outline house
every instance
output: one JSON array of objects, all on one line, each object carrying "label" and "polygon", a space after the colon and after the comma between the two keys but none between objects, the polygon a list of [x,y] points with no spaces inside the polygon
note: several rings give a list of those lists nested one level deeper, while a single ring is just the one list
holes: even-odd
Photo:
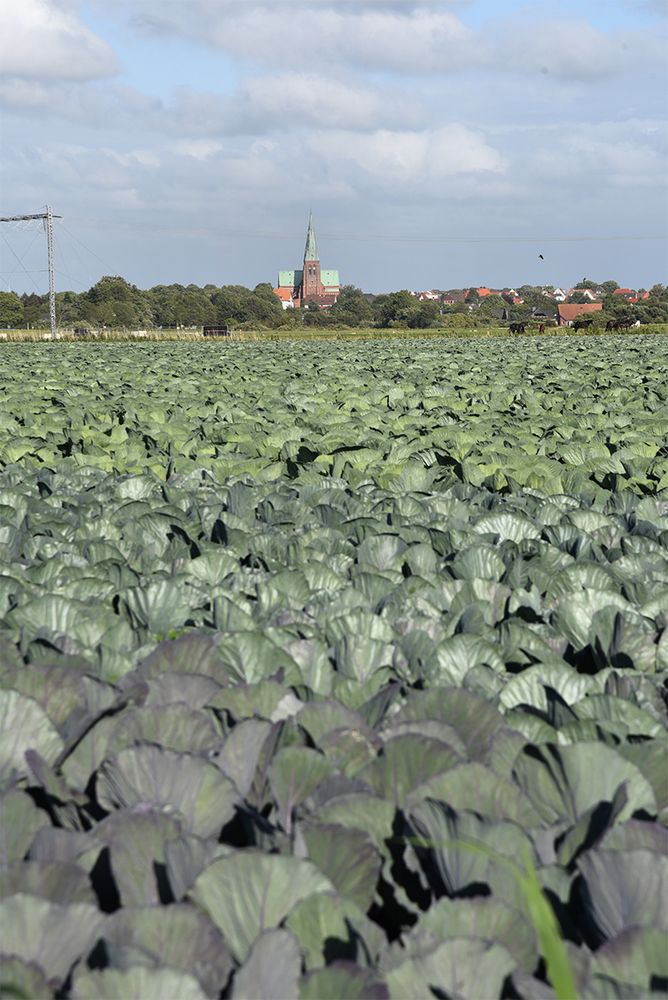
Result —
[{"label": "house", "polygon": [[509,304],[518,305],[523,304],[524,300],[514,288],[505,288],[501,291],[493,293],[502,296]]},{"label": "house", "polygon": [[441,297],[439,293],[433,290],[432,290],[413,293],[417,298],[420,302],[429,301],[440,301]]},{"label": "house", "polygon": [[531,320],[539,323],[554,322],[556,318],[555,312],[548,312],[545,310],[534,307],[531,312]]},{"label": "house", "polygon": [[567,296],[571,292],[568,292],[562,288],[558,287],[554,288],[544,287],[541,290],[544,297],[551,299],[557,302],[562,302],[566,300]]},{"label": "house", "polygon": [[578,303],[566,304],[560,303],[557,307],[558,326],[562,326],[571,325],[575,319],[581,315],[602,311],[604,305],[600,303]]},{"label": "house", "polygon": [[312,214],[310,214],[302,269],[279,271],[277,286],[274,290],[284,309],[291,308],[299,308],[303,305],[315,305],[321,308],[331,307],[337,300],[340,290],[339,270],[321,269],[313,222]]},{"label": "house", "polygon": [[575,294],[581,295],[584,298],[590,302],[594,302],[598,301],[598,297],[595,292],[588,288],[571,288],[567,294],[568,299]]},{"label": "house", "polygon": [[[627,288],[617,288],[612,295],[620,298],[623,297],[628,303],[635,304],[640,300],[635,290]],[[644,293],[643,297],[648,297],[648,293]]]},{"label": "house", "polygon": [[274,289],[274,294],[278,297],[281,302],[283,310],[294,309],[295,307],[295,302],[293,296],[292,289],[289,287],[282,287],[280,286]]}]

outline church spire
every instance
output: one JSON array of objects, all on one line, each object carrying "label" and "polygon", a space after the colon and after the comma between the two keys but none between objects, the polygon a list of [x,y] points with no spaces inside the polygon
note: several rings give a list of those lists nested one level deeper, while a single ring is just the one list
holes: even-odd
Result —
[{"label": "church spire", "polygon": [[319,258],[314,228],[312,212],[309,213],[309,221],[305,251],[304,260],[318,261]]}]

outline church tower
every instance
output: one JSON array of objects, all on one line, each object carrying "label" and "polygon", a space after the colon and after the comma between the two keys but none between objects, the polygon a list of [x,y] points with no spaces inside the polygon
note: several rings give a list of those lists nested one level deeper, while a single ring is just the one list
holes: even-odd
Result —
[{"label": "church tower", "polygon": [[303,265],[303,275],[302,300],[307,300],[320,297],[323,293],[320,263],[315,234],[312,213],[310,213]]},{"label": "church tower", "polygon": [[312,213],[310,213],[302,269],[281,270],[278,274],[278,282],[274,292],[280,300],[283,308],[299,308],[305,303],[326,309],[335,304],[340,292],[340,282],[339,271],[335,269],[321,269],[319,254],[317,246]]}]

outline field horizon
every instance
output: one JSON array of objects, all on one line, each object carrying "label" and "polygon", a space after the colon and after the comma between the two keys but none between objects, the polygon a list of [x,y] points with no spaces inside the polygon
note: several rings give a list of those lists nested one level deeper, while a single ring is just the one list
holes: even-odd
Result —
[{"label": "field horizon", "polygon": [[[323,329],[305,328],[297,331],[292,327],[283,329],[233,329],[229,336],[204,337],[199,328],[176,330],[149,329],[145,330],[110,330],[90,331],[85,334],[76,334],[69,328],[59,329],[55,340],[66,343],[125,342],[173,342],[196,343],[200,342],[259,341],[345,340],[440,339],[450,340],[483,339],[510,339],[517,341],[530,338],[581,337],[600,339],[606,337],[668,336],[668,323],[654,323],[631,328],[623,332],[607,331],[602,327],[577,331],[572,327],[547,326],[542,332],[529,326],[523,334],[511,333],[508,327],[496,326],[421,329],[401,328],[353,328],[339,327]],[[48,328],[0,330],[0,343],[54,341]]]}]

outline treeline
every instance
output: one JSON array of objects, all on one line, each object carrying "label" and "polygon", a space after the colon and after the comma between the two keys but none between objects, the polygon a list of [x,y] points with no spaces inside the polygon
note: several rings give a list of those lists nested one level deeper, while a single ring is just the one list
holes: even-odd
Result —
[{"label": "treeline", "polygon": [[[201,327],[208,324],[225,323],[240,328],[269,329],[298,326],[395,327],[415,329],[486,326],[509,322],[531,321],[536,310],[546,314],[548,323],[556,313],[556,302],[545,296],[543,288],[525,285],[517,290],[522,304],[513,304],[501,295],[488,295],[480,299],[474,290],[457,290],[433,300],[421,301],[407,290],[372,296],[353,286],[344,286],[335,306],[324,310],[312,307],[285,311],[268,283],[259,284],[252,290],[240,285],[206,286],[159,285],[147,290],[141,290],[120,277],[105,276],[87,291],[80,293],[65,291],[57,294],[57,319],[60,327],[88,326],[92,329],[132,329]],[[595,325],[604,325],[608,319],[631,318],[644,324],[668,322],[668,287],[656,284],[646,298],[634,305],[620,295],[613,295],[616,282],[605,282],[610,291],[602,296],[603,312],[591,314]],[[0,328],[48,327],[48,296],[0,292]],[[454,303],[442,301],[445,297],[458,299]]]}]

